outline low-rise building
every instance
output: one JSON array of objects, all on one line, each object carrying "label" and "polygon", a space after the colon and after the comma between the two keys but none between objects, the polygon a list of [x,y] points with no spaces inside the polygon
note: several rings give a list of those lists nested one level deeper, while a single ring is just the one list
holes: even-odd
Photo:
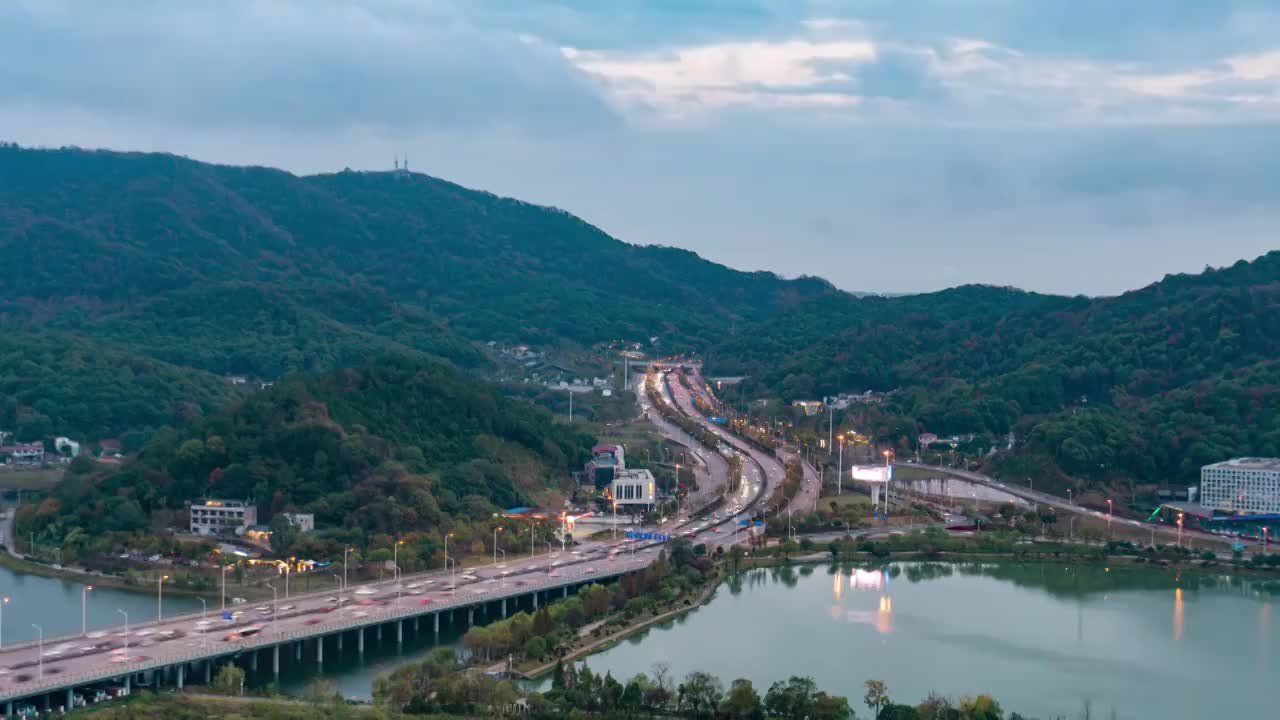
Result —
[{"label": "low-rise building", "polygon": [[42,443],[31,443],[29,444],[21,444],[0,446],[0,456],[6,457],[8,462],[19,464],[39,464],[45,461],[45,450]]},{"label": "low-rise building", "polygon": [[610,497],[620,508],[627,507],[639,507],[644,510],[650,509],[656,502],[656,485],[654,477],[648,469],[627,470],[623,469],[616,474],[610,489]]},{"label": "low-rise building", "polygon": [[198,503],[193,503],[190,508],[190,530],[193,534],[204,535],[219,535],[228,534],[241,535],[249,528],[257,524],[257,507],[244,501],[208,499]]},{"label": "low-rise building", "polygon": [[587,481],[593,484],[597,489],[604,488],[615,480],[618,472],[625,470],[625,459],[623,446],[602,444],[592,448],[592,458],[586,465],[586,475]]},{"label": "low-rise building", "polygon": [[314,514],[310,513],[282,513],[289,520],[291,524],[301,532],[306,533],[315,531],[315,523]]},{"label": "low-rise building", "polygon": [[66,437],[57,437],[54,442],[56,451],[60,454],[70,457],[77,457],[80,453],[81,447],[79,443]]},{"label": "low-rise building", "polygon": [[1203,466],[1201,472],[1200,503],[1217,511],[1235,514],[1271,514],[1280,513],[1280,458],[1251,458],[1238,458]]}]

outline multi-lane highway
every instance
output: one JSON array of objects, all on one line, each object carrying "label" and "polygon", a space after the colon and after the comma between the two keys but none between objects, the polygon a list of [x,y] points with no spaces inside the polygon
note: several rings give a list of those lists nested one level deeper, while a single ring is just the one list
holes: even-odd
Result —
[{"label": "multi-lane highway", "polygon": [[133,617],[129,626],[90,632],[86,635],[7,645],[0,651],[0,698],[29,695],[44,687],[60,687],[76,680],[116,672],[122,675],[136,667],[224,653],[289,638],[323,635],[330,631],[405,618],[579,584],[643,567],[656,556],[656,544],[622,540],[615,542],[585,542],[569,550],[449,573],[440,571],[404,576],[396,580],[349,586],[344,590],[279,597],[277,601],[212,608],[205,614],[148,619]]}]

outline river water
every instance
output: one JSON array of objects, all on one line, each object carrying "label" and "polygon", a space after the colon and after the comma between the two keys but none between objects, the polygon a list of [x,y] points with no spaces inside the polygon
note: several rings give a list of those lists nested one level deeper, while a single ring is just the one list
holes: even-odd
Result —
[{"label": "river water", "polygon": [[[0,596],[10,598],[3,610],[3,643],[36,639],[38,633],[32,624],[42,626],[46,638],[79,633],[81,628],[82,594],[83,583],[34,575],[16,573],[6,568],[0,568]],[[124,610],[131,623],[152,621],[157,618],[157,597],[154,586],[149,592],[95,587],[85,598],[85,620],[89,629],[123,624],[124,618],[117,610]],[[199,599],[170,593],[163,596],[162,609],[166,617],[201,610]]]},{"label": "river water", "polygon": [[1165,570],[1006,564],[999,565],[899,564],[882,571],[829,566],[757,570],[727,582],[708,606],[589,658],[590,667],[624,679],[664,662],[677,677],[698,668],[714,672],[726,683],[737,677],[750,678],[762,694],[771,682],[793,675],[811,675],[822,689],[846,695],[859,711],[865,679],[885,680],[894,699],[915,704],[933,690],[954,697],[987,691],[1007,710],[1042,718],[1083,717],[1086,704],[1097,717],[1141,718],[1274,717],[1280,673],[1280,618],[1274,618],[1280,587],[1249,580],[1183,576]]},{"label": "river water", "polygon": [[[846,695],[859,706],[865,679],[884,679],[894,700],[916,703],[932,690],[953,696],[987,691],[1008,709],[1039,718],[1082,717],[1086,702],[1097,717],[1142,718],[1271,717],[1276,706],[1275,684],[1280,677],[1280,582],[1177,573],[1153,568],[1068,567],[1049,564],[963,564],[901,563],[882,568],[821,565],[750,571],[725,582],[709,605],[589,658],[591,668],[625,678],[665,662],[677,677],[696,669],[710,670],[726,681],[746,676],[763,692],[771,682],[793,675],[811,675],[822,689]],[[4,610],[4,642],[34,638],[32,623],[42,624],[47,637],[79,631],[81,584],[0,570],[0,593],[12,598]],[[407,634],[401,647],[389,631],[380,644],[371,637],[362,657],[348,641],[345,653],[326,652],[324,674],[347,697],[369,697],[373,677],[425,655],[434,643],[425,623],[422,633]],[[156,617],[155,593],[97,589],[89,593],[88,627],[115,625],[123,608],[134,622]],[[311,657],[297,663],[286,655],[279,684],[285,692],[300,693],[317,673]],[[165,615],[199,610],[198,599],[165,596]],[[445,624],[439,641],[455,645],[463,628]],[[265,663],[250,681],[259,686],[272,680]]]}]

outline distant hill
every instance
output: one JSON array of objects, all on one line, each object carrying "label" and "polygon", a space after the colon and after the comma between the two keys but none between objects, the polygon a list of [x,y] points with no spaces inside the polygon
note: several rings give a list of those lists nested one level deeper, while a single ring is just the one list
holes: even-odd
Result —
[{"label": "distant hill", "polygon": [[999,456],[996,468],[1124,483],[1194,483],[1200,465],[1241,454],[1280,455],[1280,376],[1280,251],[1253,260],[1198,274],[1173,275],[1142,289],[1114,297],[1097,298],[1044,296],[1006,288],[967,286],[932,294],[886,298],[829,297],[801,304],[743,330],[713,350],[715,370],[751,375],[745,393],[774,393],[789,399],[808,399],[853,390],[900,390],[886,407],[862,412],[873,431],[913,450],[917,433],[984,433],[1001,437],[1010,430],[1023,439],[1014,457]]},{"label": "distant hill", "polygon": [[[662,337],[667,348],[690,349],[708,344],[726,328],[813,298],[838,293],[819,279],[786,280],[765,272],[742,273],[674,248],[633,246],[619,241],[568,213],[468,189],[425,175],[394,172],[349,172],[303,177],[272,169],[217,166],[170,155],[64,149],[32,150],[2,144],[0,151],[0,303],[0,331],[58,334],[111,351],[161,360],[178,368],[271,379],[292,371],[322,371],[383,354],[444,358],[469,369],[486,365],[473,343],[488,340],[554,344]],[[93,435],[116,426],[65,420],[55,432]],[[171,406],[189,399],[175,391]]]},{"label": "distant hill", "polygon": [[217,166],[170,155],[0,147],[0,334],[33,350],[0,354],[0,419],[29,435],[37,430],[93,437],[137,426],[160,427],[203,415],[235,395],[215,377],[234,373],[269,379],[296,372],[323,373],[383,356],[483,370],[488,362],[475,344],[484,340],[574,345],[662,336],[664,350],[705,352],[708,372],[748,376],[741,398],[768,395],[792,401],[861,390],[898,390],[884,406],[859,410],[851,423],[907,449],[921,431],[976,434],[993,443],[1013,431],[1017,450],[990,458],[992,467],[1096,484],[1191,481],[1199,464],[1238,454],[1280,454],[1275,363],[1280,356],[1280,252],[1199,274],[1176,275],[1116,298],[1056,297],[991,286],[964,286],[930,294],[865,296],[837,291],[824,280],[739,272],[679,249],[628,245],[563,211],[471,190],[430,176],[397,172],[347,172],[301,177],[273,169]]}]

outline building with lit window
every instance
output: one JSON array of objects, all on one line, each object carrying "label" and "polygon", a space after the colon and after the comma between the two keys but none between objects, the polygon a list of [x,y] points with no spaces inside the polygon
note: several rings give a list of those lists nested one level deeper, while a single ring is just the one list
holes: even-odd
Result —
[{"label": "building with lit window", "polygon": [[241,535],[249,528],[257,524],[256,506],[242,501],[209,499],[199,503],[193,503],[190,508],[190,532],[199,535]]},{"label": "building with lit window", "polygon": [[650,471],[646,469],[622,470],[617,473],[611,486],[611,497],[617,504],[619,508],[643,506],[639,509],[647,509],[656,503],[656,490],[654,477]]},{"label": "building with lit window", "polygon": [[1232,514],[1271,514],[1280,513],[1280,458],[1238,458],[1204,466],[1201,472],[1200,503],[1214,510]]}]

